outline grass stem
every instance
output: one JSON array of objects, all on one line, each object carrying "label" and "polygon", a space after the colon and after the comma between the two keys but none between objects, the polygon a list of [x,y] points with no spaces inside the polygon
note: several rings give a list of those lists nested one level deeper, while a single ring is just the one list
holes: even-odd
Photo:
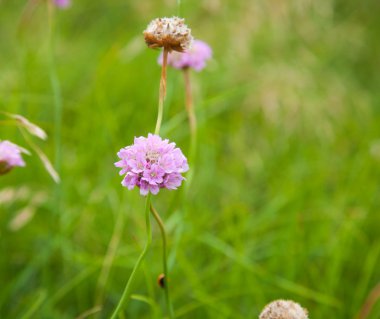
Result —
[{"label": "grass stem", "polygon": [[165,291],[165,296],[167,307],[167,309],[169,313],[169,317],[170,319],[174,319],[174,313],[173,308],[170,297],[169,290],[169,278],[168,274],[167,257],[167,238],[165,229],[164,224],[158,213],[151,203],[150,208],[150,210],[156,221],[160,229],[161,234],[162,238],[163,252],[163,260],[164,280],[163,287]]},{"label": "grass stem", "polygon": [[112,315],[111,319],[116,319],[123,308],[127,305],[129,297],[131,293],[132,285],[136,276],[137,272],[141,265],[144,259],[151,244],[152,238],[151,226],[150,221],[150,212],[149,212],[151,196],[149,192],[146,199],[145,212],[146,224],[147,240],[144,248],[135,265],[129,278],[121,298],[117,306]]}]

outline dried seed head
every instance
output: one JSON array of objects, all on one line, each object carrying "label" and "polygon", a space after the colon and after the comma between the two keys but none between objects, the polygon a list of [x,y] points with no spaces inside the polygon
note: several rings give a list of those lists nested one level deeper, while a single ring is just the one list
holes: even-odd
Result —
[{"label": "dried seed head", "polygon": [[308,319],[308,313],[306,309],[302,308],[299,304],[289,300],[277,300],[267,304],[258,319]]},{"label": "dried seed head", "polygon": [[162,47],[169,51],[169,52],[173,51],[184,52],[190,48],[193,40],[190,29],[184,23],[184,19],[176,17],[168,18],[158,18],[150,22],[146,29],[143,33],[144,35],[145,41],[150,48],[158,48]]}]

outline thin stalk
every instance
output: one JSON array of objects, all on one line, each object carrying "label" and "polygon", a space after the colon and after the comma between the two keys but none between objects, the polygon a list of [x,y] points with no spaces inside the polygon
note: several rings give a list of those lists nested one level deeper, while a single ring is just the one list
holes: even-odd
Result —
[{"label": "thin stalk", "polygon": [[136,276],[136,274],[141,265],[141,264],[144,259],[151,244],[152,238],[151,226],[150,221],[150,211],[149,213],[151,195],[149,193],[146,198],[145,211],[146,224],[147,240],[144,248],[135,265],[129,278],[125,288],[122,296],[117,306],[112,315],[111,319],[116,319],[121,310],[126,306],[129,300],[129,295],[130,297],[133,282]]},{"label": "thin stalk", "polygon": [[[61,140],[62,130],[62,99],[60,82],[57,74],[54,53],[54,37],[55,33],[54,20],[54,6],[53,1],[47,1],[48,11],[48,69],[53,97],[54,113],[54,129],[55,151],[55,158],[54,163],[55,169],[60,176],[61,174],[61,162],[62,144]],[[55,184],[55,192],[56,214],[60,216],[60,227],[62,232],[63,224],[63,214],[60,214],[61,207],[62,189],[61,184]]]},{"label": "thin stalk", "polygon": [[361,309],[360,310],[360,311],[356,318],[359,319],[367,319],[370,314],[373,307],[380,298],[380,283],[378,283],[371,291]]},{"label": "thin stalk", "polygon": [[158,136],[161,127],[162,119],[163,115],[164,101],[166,94],[166,85],[167,79],[166,81],[167,76],[166,72],[167,66],[167,59],[169,51],[165,48],[163,50],[163,60],[161,74],[160,85],[159,96],[158,113],[156,125],[155,130],[155,134],[157,134]]},{"label": "thin stalk", "polygon": [[48,10],[49,40],[48,47],[49,69],[49,73],[52,91],[53,95],[54,109],[54,123],[55,149],[55,165],[58,172],[60,172],[61,158],[61,141],[62,119],[62,103],[61,88],[59,80],[57,75],[54,54],[54,6],[52,1],[48,1]]},{"label": "thin stalk", "polygon": [[191,175],[187,177],[189,178],[186,184],[188,189],[190,186],[194,170],[194,163],[196,155],[197,139],[197,124],[196,115],[193,103],[192,90],[190,74],[190,69],[186,67],[183,71],[185,86],[185,97],[186,110],[188,115],[190,134],[190,144],[189,157],[189,161],[192,166]]},{"label": "thin stalk", "polygon": [[176,228],[174,242],[174,246],[169,260],[169,264],[171,267],[174,263],[175,257],[179,248],[183,232],[185,222],[190,203],[187,196],[189,191],[194,174],[195,168],[195,164],[197,145],[197,123],[196,114],[193,102],[193,98],[191,82],[191,76],[189,68],[184,68],[183,72],[185,87],[185,101],[186,109],[188,117],[189,125],[190,137],[189,162],[191,166],[191,169],[188,173],[184,191],[181,193],[181,197],[184,204],[184,210],[183,214],[182,223]]},{"label": "thin stalk", "polygon": [[32,305],[27,311],[21,318],[23,319],[27,319],[32,318],[43,303],[46,299],[47,295],[47,293],[43,290],[39,292],[36,298],[36,299]]},{"label": "thin stalk", "polygon": [[13,120],[0,120],[0,125],[11,125],[18,126],[19,124]]},{"label": "thin stalk", "polygon": [[163,286],[165,293],[165,297],[170,319],[174,319],[174,313],[173,308],[170,297],[169,290],[169,279],[168,275],[167,256],[167,239],[166,232],[164,226],[164,224],[158,213],[155,209],[151,203],[150,208],[150,210],[156,221],[160,229],[161,234],[162,238],[163,252],[163,264],[164,278],[164,282]]}]

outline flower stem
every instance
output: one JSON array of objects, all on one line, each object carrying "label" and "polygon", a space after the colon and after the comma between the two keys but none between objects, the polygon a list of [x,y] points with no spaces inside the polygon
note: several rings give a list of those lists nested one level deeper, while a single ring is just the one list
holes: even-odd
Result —
[{"label": "flower stem", "polygon": [[162,121],[163,113],[164,100],[166,95],[166,82],[167,74],[166,76],[167,63],[167,59],[169,51],[165,48],[163,50],[163,60],[161,74],[160,85],[159,96],[158,113],[155,131],[155,135],[156,133],[158,135],[160,130]]},{"label": "flower stem", "polygon": [[167,238],[164,226],[164,224],[158,213],[155,209],[151,203],[150,208],[150,210],[156,221],[160,229],[161,234],[162,238],[163,250],[163,262],[164,278],[164,282],[163,286],[165,291],[165,297],[170,319],[174,319],[174,313],[172,304],[170,299],[169,288],[168,266],[167,265]]},{"label": "flower stem", "polygon": [[[194,163],[196,155],[197,137],[197,124],[195,111],[193,103],[192,92],[190,73],[190,69],[188,68],[183,69],[185,86],[186,106],[186,110],[188,114],[190,133],[190,140],[189,161],[194,168]],[[190,186],[193,174],[194,169],[191,170],[191,175],[187,177],[189,178],[186,184],[188,189],[189,185]]]},{"label": "flower stem", "polygon": [[[47,1],[48,19],[48,69],[52,94],[53,95],[54,117],[54,158],[54,167],[57,175],[61,176],[62,142],[62,101],[61,86],[57,72],[54,53],[55,41],[54,5],[52,1]],[[56,183],[54,189],[54,199],[56,216],[58,216],[59,220],[58,224],[59,230],[58,234],[63,236],[62,231],[63,233],[65,218],[65,214],[61,214],[62,206],[62,183]],[[62,255],[65,259],[65,250],[62,248]]]},{"label": "flower stem", "polygon": [[146,197],[145,212],[146,224],[147,240],[145,246],[134,267],[130,276],[127,283],[122,296],[117,306],[112,315],[111,319],[116,319],[122,308],[126,306],[129,300],[129,295],[130,297],[133,282],[135,278],[137,272],[141,264],[144,259],[149,248],[151,244],[152,238],[151,226],[150,221],[150,214],[149,210],[150,204],[150,193]]},{"label": "flower stem", "polygon": [[356,317],[356,319],[366,319],[371,313],[371,311],[376,302],[380,299],[380,283],[378,283],[371,291],[361,309],[359,313]]},{"label": "flower stem", "polygon": [[49,35],[49,54],[49,73],[52,91],[53,95],[53,99],[55,112],[54,117],[55,139],[56,143],[55,152],[55,165],[58,172],[60,172],[61,158],[61,141],[62,119],[62,105],[61,88],[59,80],[57,75],[55,62],[54,51],[54,9],[52,1],[48,1]]}]

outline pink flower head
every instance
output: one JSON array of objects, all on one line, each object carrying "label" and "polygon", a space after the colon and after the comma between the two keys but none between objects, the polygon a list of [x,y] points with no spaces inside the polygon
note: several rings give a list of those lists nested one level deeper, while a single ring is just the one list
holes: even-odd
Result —
[{"label": "pink flower head", "polygon": [[63,9],[68,8],[71,4],[71,0],[54,0],[55,5],[58,7]]},{"label": "pink flower head", "polygon": [[186,158],[180,149],[175,147],[175,143],[170,143],[168,139],[162,140],[159,135],[148,134],[148,137],[135,137],[133,145],[121,149],[117,154],[121,161],[116,162],[115,166],[121,168],[120,175],[126,174],[121,184],[131,190],[136,186],[140,189],[140,195],[146,195],[150,192],[153,194],[157,194],[161,188],[176,189],[180,186],[184,178],[181,174],[187,171],[189,168]]},{"label": "pink flower head", "polygon": [[18,166],[22,167],[25,166],[25,162],[23,160],[21,156],[21,148],[14,144],[10,142],[5,140],[0,142],[0,175],[4,174],[10,171],[13,167]]},{"label": "pink flower head", "polygon": [[[212,51],[209,45],[202,41],[198,40],[194,40],[191,48],[183,53],[178,52],[174,51],[168,54],[168,59],[167,64],[175,68],[180,69],[192,68],[197,71],[201,71],[206,65],[206,61],[212,57]],[[158,62],[161,66],[163,62],[163,54],[161,53],[158,59]]]}]

